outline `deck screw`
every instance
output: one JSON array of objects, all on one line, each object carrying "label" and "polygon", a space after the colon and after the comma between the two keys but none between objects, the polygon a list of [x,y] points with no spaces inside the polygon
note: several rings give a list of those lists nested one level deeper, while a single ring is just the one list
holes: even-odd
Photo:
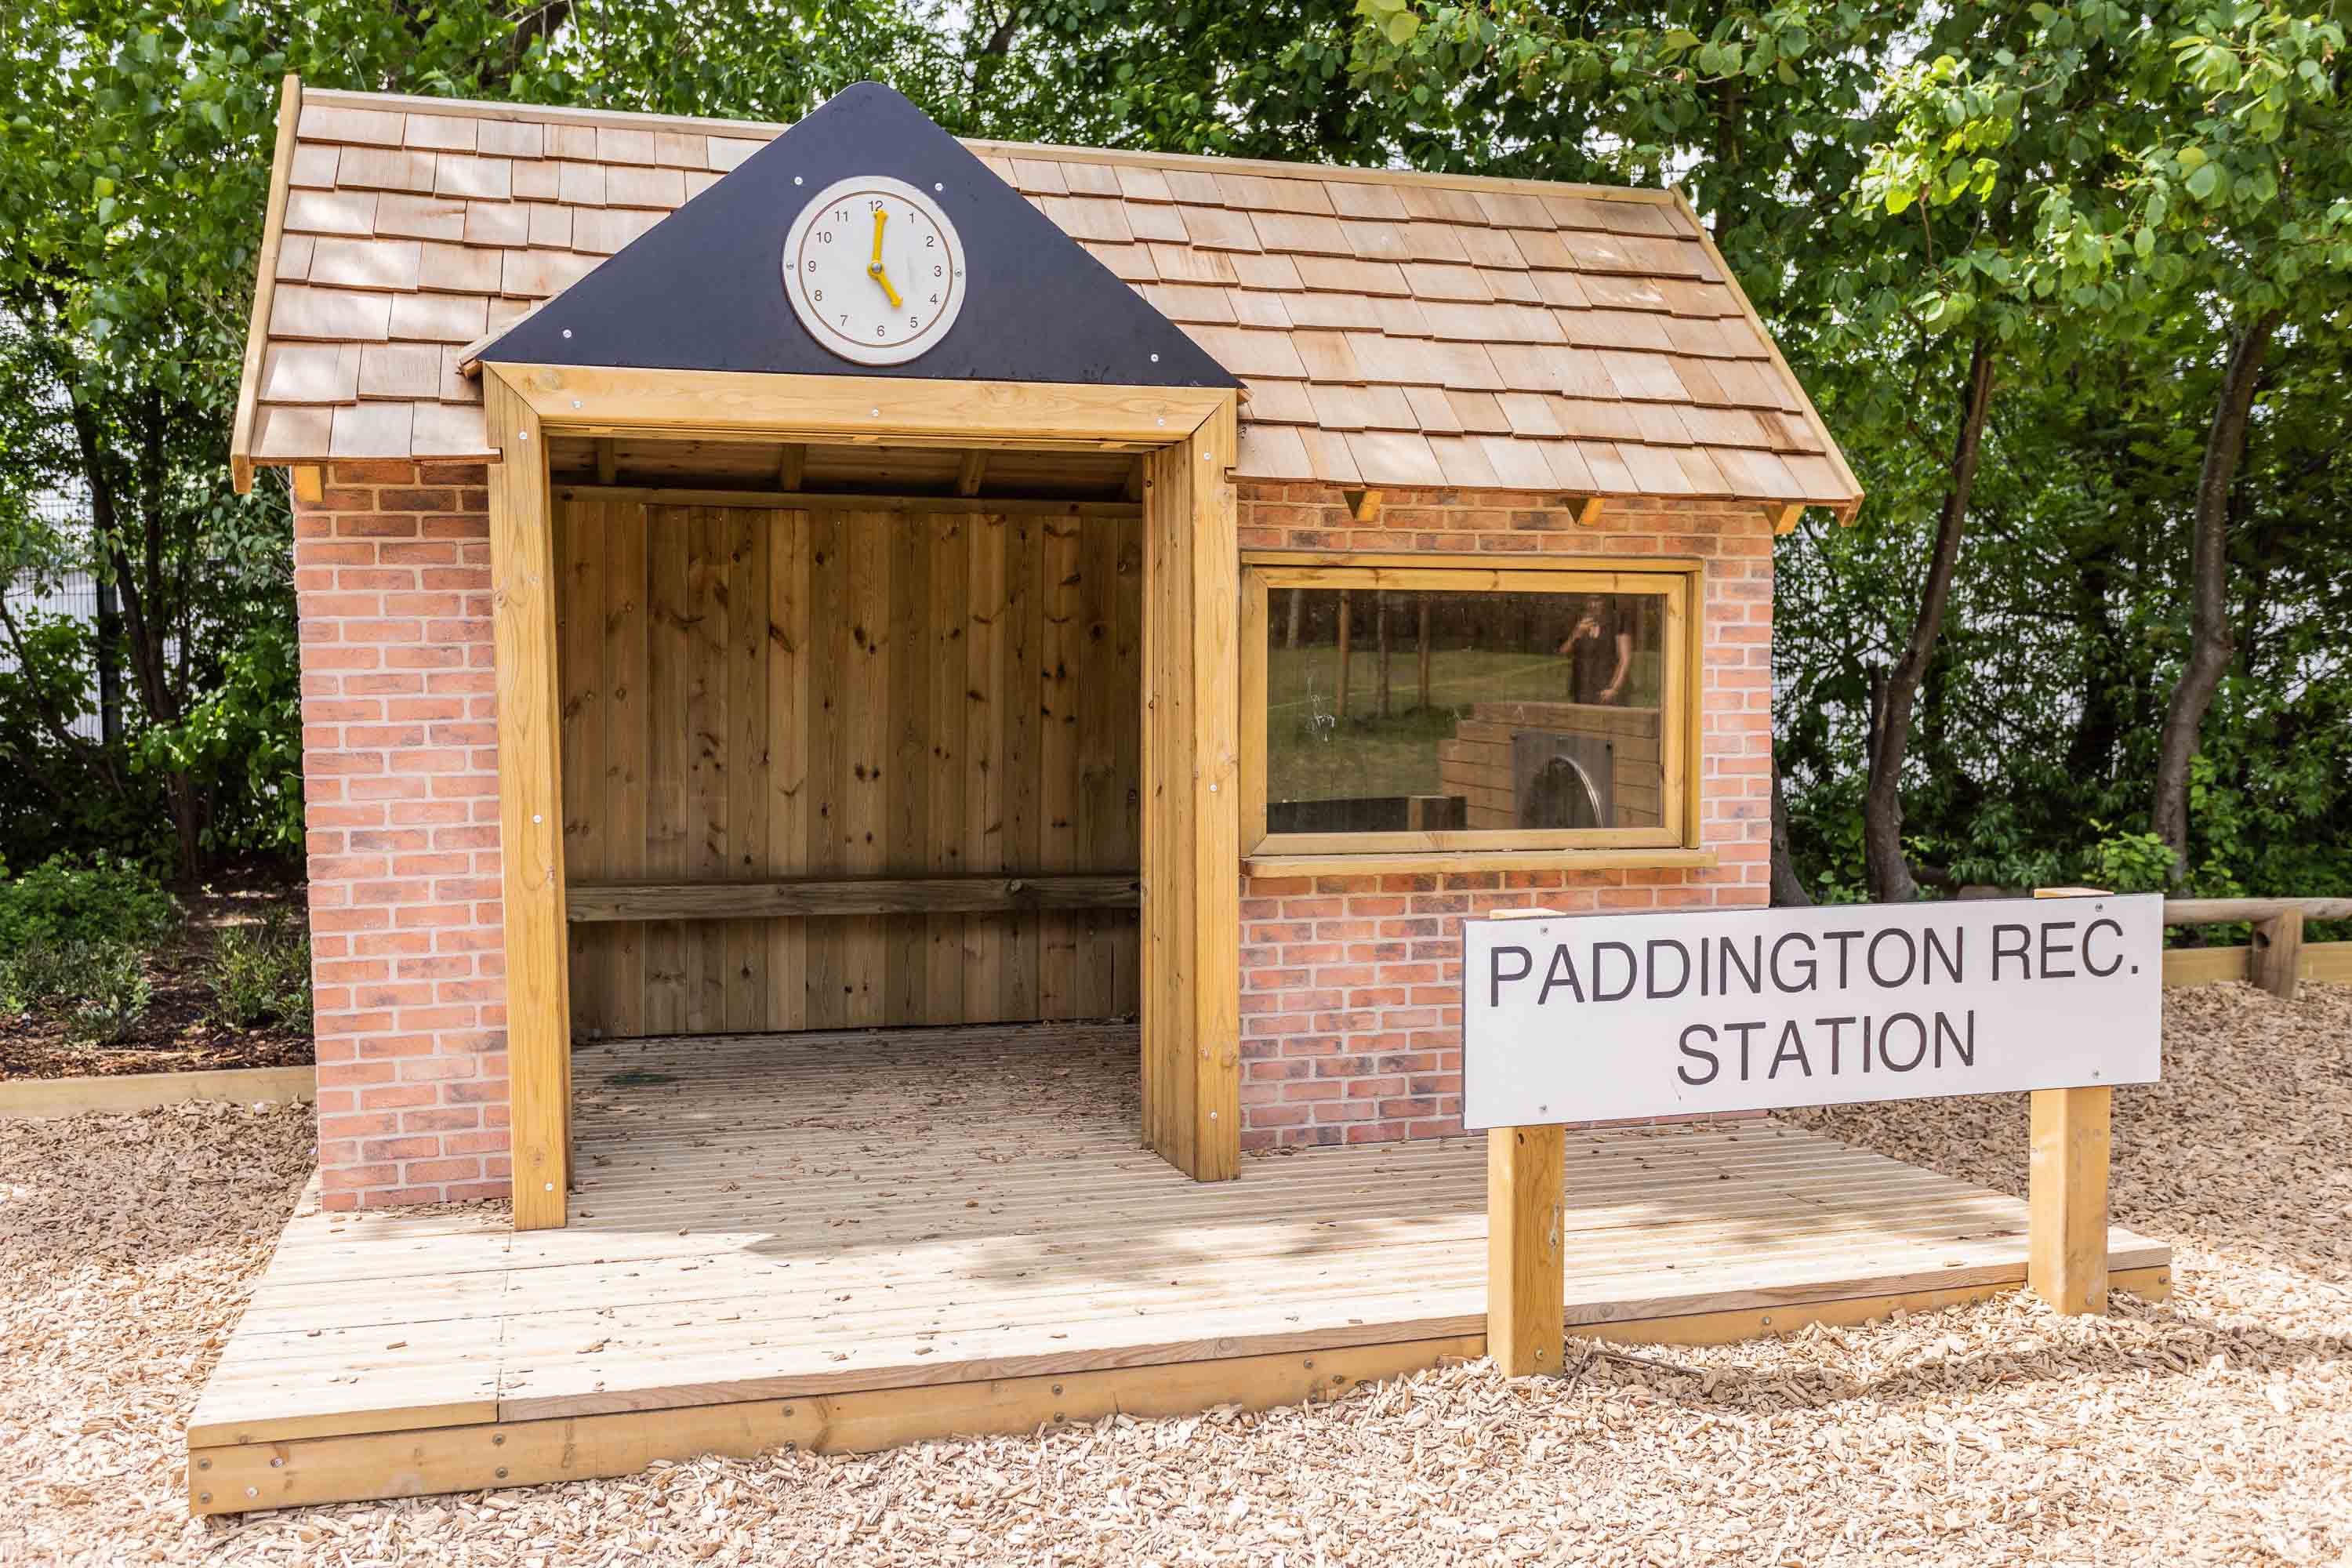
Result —
[{"label": "deck screw", "polygon": [[492,1441],[494,1446],[502,1446],[506,1440],[506,1436],[502,1433],[493,1435]]},{"label": "deck screw", "polygon": [[509,1472],[508,1468],[500,1467],[495,1470],[496,1479],[504,1479],[508,1478]]},{"label": "deck screw", "polygon": [[199,1469],[208,1471],[212,1467],[212,1461],[208,1458],[200,1459],[198,1466]]},{"label": "deck screw", "polygon": [[789,1416],[793,1414],[793,1406],[788,1405],[782,1406],[781,1414],[784,1415]]},{"label": "deck screw", "polygon": [[1312,1370],[1315,1365],[1315,1362],[1313,1358],[1309,1357],[1305,1360],[1304,1364],[1306,1369]]},{"label": "deck screw", "polygon": [[800,185],[803,184],[803,177],[797,174],[793,178],[793,182],[796,186]]},{"label": "deck screw", "polygon": [[1064,1392],[1063,1385],[1059,1384],[1052,1385],[1052,1391],[1055,1394],[1059,1395]]},{"label": "deck screw", "polygon": [[1548,1352],[1545,1347],[1538,1346],[1535,1352],[1535,1359],[1540,1362],[1546,1359]]},{"label": "deck screw", "polygon": [[251,1487],[246,1488],[246,1494],[249,1499],[257,1498],[257,1489]]},{"label": "deck screw", "polygon": [[1768,1314],[1761,1318],[1760,1321],[1762,1326],[1770,1326],[1772,1320]]},{"label": "deck screw", "polygon": [[207,1491],[199,1493],[199,1500],[200,1503],[209,1503],[212,1500],[212,1494]]},{"label": "deck screw", "polygon": [[274,1468],[282,1468],[285,1462],[282,1457],[274,1457],[270,1461],[270,1467]]},{"label": "deck screw", "polygon": [[[562,329],[562,338],[568,340],[573,336],[572,329]],[[579,406],[576,402],[573,406]]]}]

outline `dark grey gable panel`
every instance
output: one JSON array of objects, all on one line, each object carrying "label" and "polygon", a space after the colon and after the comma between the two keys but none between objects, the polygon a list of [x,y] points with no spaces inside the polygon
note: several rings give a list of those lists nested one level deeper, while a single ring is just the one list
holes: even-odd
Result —
[{"label": "dark grey gable panel", "polygon": [[[873,82],[849,87],[491,344],[480,356],[484,361],[592,366],[1166,386],[1238,386],[1238,380],[897,91]],[[964,306],[939,345],[907,364],[871,366],[847,362],[821,348],[793,312],[781,277],[784,237],[803,204],[837,180],[854,174],[895,176],[930,193],[961,233],[969,274]]]}]

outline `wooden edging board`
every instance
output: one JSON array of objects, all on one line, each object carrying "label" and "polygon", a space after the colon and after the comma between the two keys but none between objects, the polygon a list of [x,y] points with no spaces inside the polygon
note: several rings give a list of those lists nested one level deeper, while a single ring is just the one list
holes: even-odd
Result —
[{"label": "wooden edging board", "polygon": [[[2164,984],[2168,986],[2197,985],[2248,979],[2251,947],[2242,945],[2226,947],[2167,949],[2164,960]],[[2299,969],[2302,979],[2323,984],[2352,984],[2352,942],[2305,944],[2301,951]]]},{"label": "wooden edging board", "polygon": [[59,1119],[88,1113],[126,1114],[170,1105],[201,1101],[250,1104],[315,1100],[315,1068],[302,1066],[52,1079],[21,1079],[0,1081],[0,1119]]},{"label": "wooden edging board", "polygon": [[[404,1430],[190,1448],[187,1479],[191,1510],[205,1514],[540,1484],[635,1473],[658,1461],[713,1454],[741,1458],[781,1447],[846,1454],[951,1436],[1012,1434],[1121,1414],[1140,1418],[1192,1414],[1226,1403],[1255,1410],[1337,1397],[1355,1386],[1486,1354],[1486,1334],[1472,1333],[1361,1345],[1006,1378]],[[1814,1323],[1851,1326],[1900,1311],[1933,1310],[2017,1288],[2013,1279],[1790,1304],[1569,1326],[1570,1336],[1624,1344],[1702,1345],[1796,1331]],[[2157,1266],[2116,1270],[2113,1287],[2155,1300],[2170,1293],[2170,1267]]]}]

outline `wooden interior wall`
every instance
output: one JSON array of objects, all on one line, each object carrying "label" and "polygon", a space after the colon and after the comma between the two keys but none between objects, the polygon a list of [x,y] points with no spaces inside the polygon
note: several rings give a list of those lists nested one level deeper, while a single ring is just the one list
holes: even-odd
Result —
[{"label": "wooden interior wall", "polygon": [[[565,498],[557,504],[564,851],[572,882],[771,881],[781,878],[1138,871],[1142,521],[1045,512],[978,513],[781,510]],[[582,1031],[646,1035],[1103,1016],[1137,1011],[1140,981],[1135,910],[1087,910],[578,924],[571,927],[572,1019]]]}]

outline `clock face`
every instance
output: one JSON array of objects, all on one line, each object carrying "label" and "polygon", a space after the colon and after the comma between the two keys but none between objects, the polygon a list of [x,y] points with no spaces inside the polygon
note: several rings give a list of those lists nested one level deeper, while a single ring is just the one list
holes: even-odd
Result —
[{"label": "clock face", "polygon": [[882,176],[851,176],[820,191],[795,219],[786,237],[782,258],[784,287],[796,314],[818,342],[842,358],[866,364],[898,364],[916,358],[943,340],[961,310],[966,281],[963,252],[956,230],[930,195],[902,181]]}]

